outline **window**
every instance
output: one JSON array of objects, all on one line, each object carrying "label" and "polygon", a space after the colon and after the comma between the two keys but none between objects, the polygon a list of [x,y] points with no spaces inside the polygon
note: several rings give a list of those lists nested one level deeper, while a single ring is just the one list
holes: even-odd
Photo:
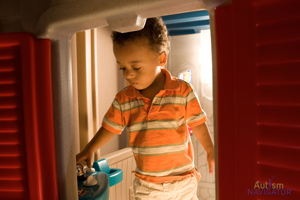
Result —
[{"label": "window", "polygon": [[191,70],[187,70],[179,74],[179,78],[191,84],[192,84],[192,75]]}]

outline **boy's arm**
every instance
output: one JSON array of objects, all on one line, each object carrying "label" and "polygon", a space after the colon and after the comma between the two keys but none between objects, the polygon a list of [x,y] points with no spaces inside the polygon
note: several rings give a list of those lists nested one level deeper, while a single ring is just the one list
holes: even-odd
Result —
[{"label": "boy's arm", "polygon": [[207,127],[206,123],[204,123],[197,126],[191,128],[194,134],[198,140],[202,145],[207,153],[207,159],[209,167],[209,173],[212,174],[213,172],[214,167],[215,163],[214,152],[214,146],[210,135]]},{"label": "boy's arm", "polygon": [[104,145],[113,138],[116,134],[109,131],[102,127],[101,127],[96,134],[92,139],[79,154],[76,155],[76,163],[78,163],[82,160],[85,160],[87,164],[87,165],[90,169],[92,167],[91,162],[93,154],[95,151]]}]

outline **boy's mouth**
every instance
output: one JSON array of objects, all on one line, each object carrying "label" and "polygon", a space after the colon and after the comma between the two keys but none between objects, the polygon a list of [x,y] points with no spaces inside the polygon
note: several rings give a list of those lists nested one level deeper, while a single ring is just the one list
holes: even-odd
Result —
[{"label": "boy's mouth", "polygon": [[131,82],[130,85],[133,86],[137,85],[137,83],[135,83]]}]

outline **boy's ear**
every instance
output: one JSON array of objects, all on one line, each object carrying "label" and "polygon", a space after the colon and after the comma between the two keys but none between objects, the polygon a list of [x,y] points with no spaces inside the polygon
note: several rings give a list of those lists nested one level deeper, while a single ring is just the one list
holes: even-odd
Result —
[{"label": "boy's ear", "polygon": [[164,51],[160,53],[159,58],[159,66],[165,66],[165,65],[167,61],[167,55],[165,51]]}]

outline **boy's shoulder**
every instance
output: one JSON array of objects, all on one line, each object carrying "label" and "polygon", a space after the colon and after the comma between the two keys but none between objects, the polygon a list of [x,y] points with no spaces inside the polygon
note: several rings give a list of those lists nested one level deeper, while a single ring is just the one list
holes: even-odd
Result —
[{"label": "boy's shoulder", "polygon": [[187,86],[187,87],[190,86],[190,83],[189,83],[184,80],[177,78],[176,78],[178,82],[179,80],[180,85]]},{"label": "boy's shoulder", "polygon": [[180,88],[182,89],[180,89],[182,93],[188,93],[194,90],[193,86],[189,83],[181,79],[177,78],[176,78],[178,81],[180,85]]},{"label": "boy's shoulder", "polygon": [[126,99],[125,93],[126,95],[126,92],[129,86],[127,86],[125,87],[116,94],[115,97],[119,102],[123,102],[124,100],[125,97]]}]

